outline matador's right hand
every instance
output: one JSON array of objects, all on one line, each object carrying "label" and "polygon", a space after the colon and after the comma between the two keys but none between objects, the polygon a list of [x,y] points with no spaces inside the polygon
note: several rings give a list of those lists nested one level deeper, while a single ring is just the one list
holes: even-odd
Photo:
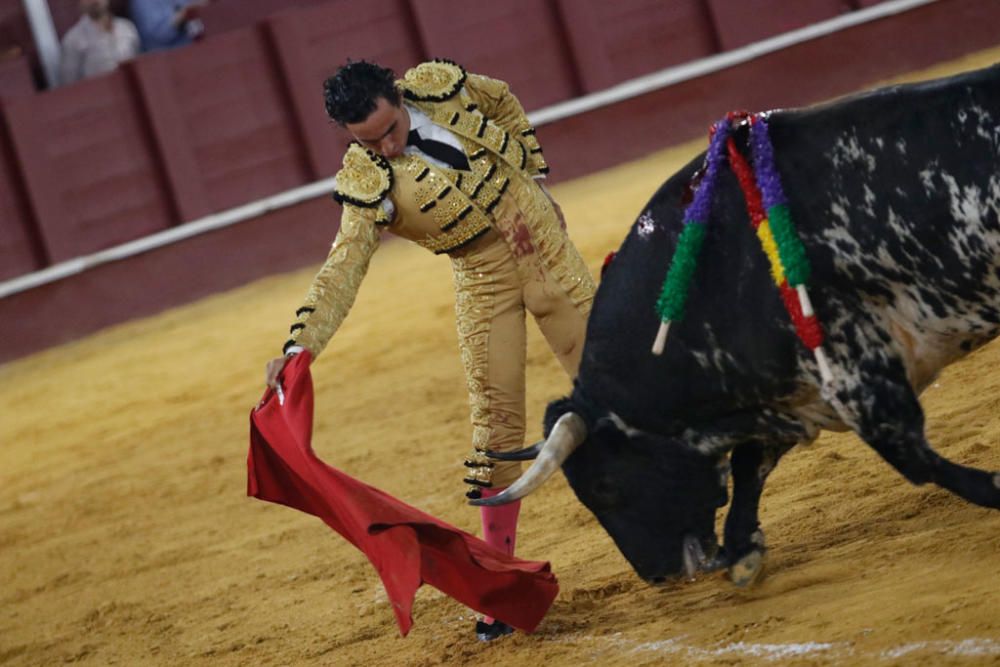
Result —
[{"label": "matador's right hand", "polygon": [[289,358],[286,356],[279,357],[269,361],[266,366],[266,385],[271,388],[277,390],[278,388],[278,378]]}]

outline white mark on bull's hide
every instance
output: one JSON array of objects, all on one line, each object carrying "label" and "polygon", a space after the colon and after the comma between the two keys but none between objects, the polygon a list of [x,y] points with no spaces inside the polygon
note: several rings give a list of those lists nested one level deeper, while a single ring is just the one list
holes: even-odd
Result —
[{"label": "white mark on bull's hide", "polygon": [[937,173],[939,169],[938,161],[934,160],[928,164],[927,168],[919,172],[919,176],[924,187],[925,192],[928,197],[932,197],[937,189],[934,183],[934,177]]},{"label": "white mark on bull's hide", "polygon": [[996,146],[1000,137],[1000,128],[994,122],[992,116],[989,111],[977,105],[970,107],[970,112],[977,117],[976,130],[977,135],[991,142]]},{"label": "white mark on bull's hide", "polygon": [[1000,473],[996,473],[993,477],[993,483],[996,488],[1000,489]]},{"label": "white mark on bull's hide", "polygon": [[[865,263],[860,261],[863,253],[858,242],[845,226],[831,225],[822,230],[822,235],[829,246],[835,249],[833,256],[835,266],[842,271],[850,267],[855,267],[866,275],[870,275],[870,269]],[[848,225],[848,212],[835,203],[832,212],[834,216],[843,215],[843,224]]]},{"label": "white mark on bull's hide", "polygon": [[831,214],[842,223],[845,225],[849,224],[850,220],[848,209],[849,206],[846,198],[841,196],[831,203]]},{"label": "white mark on bull's hide", "polygon": [[876,200],[875,194],[867,184],[864,184],[864,204],[862,208],[870,217],[875,217],[874,205]]},{"label": "white mark on bull's hide", "polygon": [[964,124],[968,117],[968,115],[964,109],[960,109],[957,113],[957,117],[960,123],[960,124]]},{"label": "white mark on bull's hide", "polygon": [[724,389],[727,385],[726,379],[739,372],[740,366],[736,358],[720,344],[710,324],[706,321],[703,326],[704,331],[703,338],[710,353],[711,359],[704,354],[699,357],[695,352],[696,359],[702,367],[710,370],[720,378]]},{"label": "white mark on bull's hide", "polygon": [[829,158],[836,168],[862,168],[871,173],[875,171],[876,165],[875,156],[862,148],[855,131],[849,136],[843,136],[839,138]]},{"label": "white mark on bull's hide", "polygon": [[719,347],[714,347],[713,361],[717,370],[722,373],[738,370],[739,365],[735,357],[729,352]]},{"label": "white mark on bull's hide", "polygon": [[703,429],[686,429],[680,433],[680,440],[688,447],[693,449],[706,456],[719,456],[724,454],[733,446],[733,441],[731,437],[727,436],[705,436]]},{"label": "white mark on bull's hide", "polygon": [[[1000,175],[991,175],[984,192],[978,184],[960,185],[951,174],[942,172],[940,176],[946,186],[950,200],[950,212],[957,223],[949,228],[949,243],[960,258],[966,259],[976,256],[995,253],[1000,247],[1000,234],[989,231],[988,219],[995,219],[1000,212]],[[994,273],[989,277],[996,278]]]},{"label": "white mark on bull's hide", "polygon": [[950,211],[955,220],[978,228],[982,226],[985,207],[981,190],[976,184],[961,186],[953,176],[946,172],[941,172],[940,177],[947,187],[950,203]]},{"label": "white mark on bull's hide", "polygon": [[626,434],[626,436],[630,438],[642,435],[643,431],[630,426],[618,415],[612,411],[608,413],[609,418],[615,425],[618,429]]},{"label": "white mark on bull's hide", "polygon": [[638,219],[636,225],[639,238],[646,239],[652,234],[655,229],[655,221],[649,211],[645,211]]},{"label": "white mark on bull's hide", "polygon": [[901,137],[895,142],[895,146],[900,155],[906,155],[907,148],[905,139]]},{"label": "white mark on bull's hide", "polygon": [[876,145],[880,150],[884,148],[884,140],[880,137],[876,137],[875,139],[875,143]]},{"label": "white mark on bull's hide", "polygon": [[[905,239],[912,237],[912,225],[909,220],[902,218],[891,206],[887,208],[884,224],[891,230],[892,234],[890,238]],[[903,270],[887,250],[884,241],[879,247],[879,260],[880,266],[888,267],[894,270]],[[940,259],[934,258],[940,268]],[[902,252],[906,254],[904,249]]]},{"label": "white mark on bull's hide", "polygon": [[[824,328],[830,333],[824,345],[828,352],[835,381],[821,388],[821,399],[835,410],[841,425],[856,431],[860,430],[859,419],[864,412],[861,405],[854,404],[849,397],[842,401],[837,395],[871,400],[871,393],[866,390],[867,382],[858,371],[864,360],[882,367],[886,364],[886,349],[876,328],[870,323],[859,318],[848,308],[841,308]],[[836,332],[850,330],[850,336],[842,336]],[[854,261],[860,260],[861,255],[854,257]]]}]

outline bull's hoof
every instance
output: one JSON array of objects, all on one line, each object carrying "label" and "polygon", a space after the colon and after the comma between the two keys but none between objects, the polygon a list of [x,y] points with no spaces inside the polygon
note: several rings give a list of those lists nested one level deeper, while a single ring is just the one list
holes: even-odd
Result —
[{"label": "bull's hoof", "polygon": [[746,588],[758,582],[762,577],[764,572],[765,558],[765,551],[762,549],[754,549],[730,565],[729,574],[730,579],[735,586],[742,588]]}]

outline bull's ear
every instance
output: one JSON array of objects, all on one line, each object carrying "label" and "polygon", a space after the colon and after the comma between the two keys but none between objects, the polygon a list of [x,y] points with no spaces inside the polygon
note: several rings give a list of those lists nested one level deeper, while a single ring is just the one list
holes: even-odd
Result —
[{"label": "bull's ear", "polygon": [[543,433],[547,438],[555,424],[561,416],[569,412],[576,412],[574,404],[571,398],[567,396],[550,402],[546,409],[544,420],[544,426]]}]

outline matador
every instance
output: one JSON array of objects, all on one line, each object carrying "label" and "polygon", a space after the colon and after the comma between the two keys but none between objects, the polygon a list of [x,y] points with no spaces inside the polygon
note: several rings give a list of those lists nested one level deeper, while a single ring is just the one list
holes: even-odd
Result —
[{"label": "matador", "polygon": [[[334,197],[343,207],[339,231],[297,314],[282,356],[268,364],[268,384],[274,384],[286,357],[306,348],[317,357],[346,317],[384,230],[415,242],[434,253],[448,256],[453,267],[458,338],[471,407],[472,449],[464,461],[470,497],[495,495],[520,476],[520,462],[492,461],[484,453],[522,448],[525,429],[525,379],[526,345],[525,311],[532,313],[545,339],[571,379],[576,375],[595,286],[589,271],[569,237],[560,210],[541,183],[548,169],[534,130],[521,105],[504,82],[468,72],[452,61],[436,60],[416,65],[397,81],[392,71],[364,61],[346,64],[324,86],[327,113],[354,137],[335,180]],[[485,540],[513,555],[518,509],[517,505],[481,509]],[[511,631],[508,625],[488,619],[477,624],[478,637],[486,641]]]}]

